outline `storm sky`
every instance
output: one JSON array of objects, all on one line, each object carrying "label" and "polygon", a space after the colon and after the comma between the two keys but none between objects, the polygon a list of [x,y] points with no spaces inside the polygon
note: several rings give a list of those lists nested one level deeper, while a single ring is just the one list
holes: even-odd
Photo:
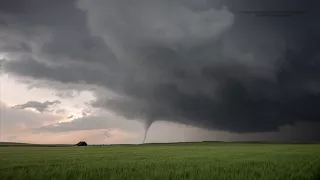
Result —
[{"label": "storm sky", "polygon": [[[2,73],[1,111],[8,112],[2,119],[2,139],[7,140],[13,139],[36,142],[39,135],[52,138],[61,137],[61,133],[72,132],[73,141],[87,138],[96,143],[104,143],[106,138],[116,138],[112,142],[119,143],[124,142],[133,143],[140,142],[148,129],[149,141],[175,141],[188,140],[192,141],[211,140],[243,140],[320,141],[320,110],[320,42],[319,5],[318,1],[287,0],[140,0],[1,0],[0,5],[0,53]],[[10,118],[17,112],[29,114],[34,120],[42,123],[30,125],[22,119],[16,119],[17,123],[27,124],[23,132],[32,134],[29,139],[19,139],[19,135],[5,126],[18,127]],[[102,130],[115,128],[119,136],[104,137]],[[80,133],[82,139],[74,139]],[[182,133],[177,133],[179,129],[184,132],[182,140]]]}]

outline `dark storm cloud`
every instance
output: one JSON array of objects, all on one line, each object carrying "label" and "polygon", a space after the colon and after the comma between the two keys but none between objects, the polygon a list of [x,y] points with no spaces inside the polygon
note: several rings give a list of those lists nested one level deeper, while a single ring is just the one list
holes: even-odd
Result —
[{"label": "dark storm cloud", "polygon": [[46,111],[50,110],[51,107],[56,105],[61,104],[61,102],[57,100],[55,101],[47,101],[43,102],[31,101],[27,102],[24,104],[16,105],[11,108],[18,109],[34,109],[41,113]]},{"label": "dark storm cloud", "polygon": [[[122,97],[110,99],[103,93],[96,93],[97,99],[93,106],[110,109],[129,118],[144,119],[148,128],[152,122],[159,120],[172,121],[210,129],[216,129],[234,132],[264,132],[277,130],[280,126],[291,125],[298,121],[320,122],[320,114],[317,109],[320,104],[320,61],[319,26],[316,22],[319,17],[317,1],[254,1],[250,0],[234,1],[195,1],[143,0],[131,1],[127,0],[57,1],[29,1],[28,5],[17,8],[17,1],[10,1],[1,8],[4,20],[9,26],[3,26],[2,33],[15,31],[20,34],[31,34],[33,38],[40,30],[50,34],[49,40],[40,42],[34,37],[34,44],[29,44],[33,56],[28,55],[24,58],[13,58],[4,65],[6,72],[41,79],[55,80],[65,83],[83,83],[102,86],[115,92]],[[259,17],[242,11],[304,11],[305,13],[284,17]],[[10,45],[16,44],[11,38],[6,38]],[[29,30],[40,28],[38,32]]]}]

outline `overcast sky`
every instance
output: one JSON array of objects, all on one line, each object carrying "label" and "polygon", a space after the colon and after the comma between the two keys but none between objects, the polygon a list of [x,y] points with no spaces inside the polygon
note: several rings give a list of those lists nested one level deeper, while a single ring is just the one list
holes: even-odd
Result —
[{"label": "overcast sky", "polygon": [[320,44],[319,5],[318,1],[286,0],[146,0],[0,0],[0,40],[1,90],[1,141],[11,141],[41,143],[76,143],[82,139],[91,144],[124,143],[142,143],[147,132],[146,142],[198,141],[211,140],[232,141],[236,140],[285,141],[320,141],[320,110]]}]

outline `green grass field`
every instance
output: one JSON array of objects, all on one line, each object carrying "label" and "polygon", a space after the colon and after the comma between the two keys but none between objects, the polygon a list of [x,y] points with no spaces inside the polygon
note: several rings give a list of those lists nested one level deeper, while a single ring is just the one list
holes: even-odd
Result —
[{"label": "green grass field", "polygon": [[290,179],[302,180],[307,179],[319,179],[320,175],[320,144],[254,144],[232,143],[191,143],[189,144],[168,144],[107,146],[65,147],[1,146],[0,147],[0,180],[8,179],[17,180],[25,179],[40,180],[55,179],[59,180],[68,179],[92,179],[96,180],[100,179],[123,180],[127,179],[148,180],[159,179],[157,180],[198,179],[208,180],[213,179],[217,180],[222,179],[228,180],[237,179],[249,180],[252,179],[267,179],[274,180],[281,179],[285,180]]}]

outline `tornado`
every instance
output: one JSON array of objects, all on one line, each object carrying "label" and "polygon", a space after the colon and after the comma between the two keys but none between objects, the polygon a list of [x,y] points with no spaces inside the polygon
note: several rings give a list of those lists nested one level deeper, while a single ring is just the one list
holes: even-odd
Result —
[{"label": "tornado", "polygon": [[150,128],[153,122],[151,119],[149,119],[145,122],[144,127],[144,131],[145,129],[144,134],[143,142],[141,143],[145,143],[145,142],[149,128]]}]

